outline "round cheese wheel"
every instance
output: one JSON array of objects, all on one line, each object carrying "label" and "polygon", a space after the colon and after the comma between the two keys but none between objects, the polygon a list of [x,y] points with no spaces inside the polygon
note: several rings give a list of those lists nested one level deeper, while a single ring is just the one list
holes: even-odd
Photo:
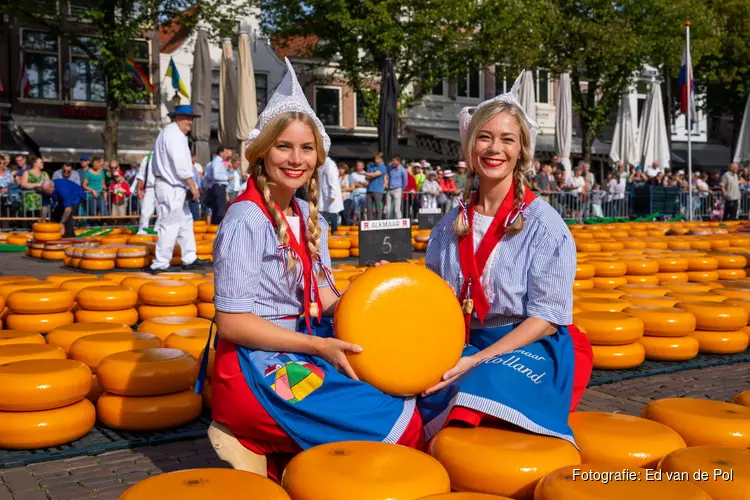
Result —
[{"label": "round cheese wheel", "polygon": [[710,285],[706,283],[685,282],[685,283],[672,282],[668,282],[660,285],[671,292],[710,292],[712,289]]},{"label": "round cheese wheel", "polygon": [[133,276],[127,277],[119,284],[122,286],[130,289],[138,293],[140,289],[143,285],[156,281],[168,281],[168,278],[162,277],[161,278],[159,274],[154,276]]},{"label": "round cheese wheel", "polygon": [[76,295],[82,290],[89,287],[110,286],[116,284],[113,282],[108,280],[93,278],[84,279],[69,280],[61,284],[60,288],[72,291]]},{"label": "round cheese wheel", "polygon": [[203,283],[198,286],[198,295],[199,299],[203,302],[213,302],[214,298],[214,284],[212,280],[211,282]]},{"label": "round cheese wheel", "polygon": [[750,299],[750,288],[724,288],[717,288],[712,290],[712,294],[713,293],[724,296],[730,299]]},{"label": "round cheese wheel", "polygon": [[624,240],[623,243],[624,249],[636,249],[641,250],[646,248],[646,242],[641,241],[637,240]]},{"label": "round cheese wheel", "polygon": [[[389,394],[398,395],[419,394],[439,381],[442,375],[456,364],[463,349],[465,327],[463,313],[454,293],[444,280],[427,268],[407,263],[394,263],[372,268],[351,283],[345,294],[340,298],[334,314],[337,338],[361,346],[363,352],[347,354],[348,360],[360,379]],[[416,317],[408,311],[425,309],[432,311],[426,317]]]},{"label": "round cheese wheel", "polygon": [[69,358],[83,362],[94,372],[102,359],[111,354],[126,351],[162,347],[162,342],[157,336],[138,332],[114,332],[89,335],[79,338],[72,343],[69,350]]},{"label": "round cheese wheel", "polygon": [[613,261],[595,260],[591,259],[587,263],[594,267],[594,277],[620,277],[625,275],[627,271],[626,263],[619,261]]},{"label": "round cheese wheel", "polygon": [[741,279],[747,277],[747,271],[744,269],[718,269],[716,271],[718,275],[718,280],[734,280]]},{"label": "round cheese wheel", "polygon": [[152,500],[157,498],[161,500],[205,500],[219,498],[240,498],[264,500],[291,500],[287,493],[273,481],[254,473],[224,468],[198,468],[159,474],[138,482],[126,490],[118,499],[123,500]]},{"label": "round cheese wheel", "polygon": [[110,270],[115,268],[115,262],[114,257],[111,259],[83,259],[80,264],[79,268],[86,270],[99,271],[103,271]]},{"label": "round cheese wheel", "polygon": [[144,257],[118,257],[115,261],[115,266],[120,269],[141,269],[147,266],[150,261],[148,257],[142,256]]},{"label": "round cheese wheel", "polygon": [[46,339],[48,344],[59,347],[67,354],[73,342],[79,338],[89,335],[104,333],[125,332],[132,332],[132,329],[123,324],[109,323],[77,323],[59,327],[47,334]]},{"label": "round cheese wheel", "polygon": [[43,281],[22,281],[20,282],[7,282],[0,285],[0,294],[6,302],[8,297],[12,292],[30,289],[50,289],[50,283]]},{"label": "round cheese wheel", "polygon": [[204,276],[198,273],[184,272],[165,272],[157,274],[157,276],[163,279],[181,281],[204,278]]},{"label": "round cheese wheel", "polygon": [[173,393],[190,388],[194,383],[197,377],[199,367],[196,358],[180,350],[163,348],[154,348],[121,352],[109,355],[102,360],[97,367],[97,375],[99,382],[106,391],[124,396],[153,396]]},{"label": "round cheese wheel", "polygon": [[[450,476],[451,488],[455,491],[472,491],[518,498],[532,498],[535,485],[547,474],[561,467],[581,463],[581,457],[575,447],[567,441],[557,438],[535,434],[519,430],[489,427],[463,428],[449,427],[440,431],[430,443],[428,452],[444,466]],[[472,462],[473,467],[466,467],[467,461]]]},{"label": "round cheese wheel", "polygon": [[118,285],[121,285],[123,280],[130,277],[148,277],[152,276],[148,273],[142,272],[114,272],[103,275],[102,279],[108,280],[113,282]]},{"label": "round cheese wheel", "polygon": [[19,344],[45,344],[46,342],[45,338],[38,332],[19,330],[0,330],[0,346],[4,345]]},{"label": "round cheese wheel", "polygon": [[154,431],[175,428],[186,424],[196,419],[200,414],[202,407],[202,398],[191,389],[178,392],[155,396],[130,397],[104,392],[98,399],[96,408],[98,419],[108,427],[119,430],[140,431]]},{"label": "round cheese wheel", "polygon": [[659,285],[659,280],[656,275],[627,275],[623,277],[626,279],[628,285]]},{"label": "round cheese wheel", "polygon": [[639,339],[643,335],[644,329],[643,322],[638,318],[622,312],[605,312],[594,311],[590,312],[584,312],[574,315],[573,323],[584,331],[587,335],[592,345],[620,345],[631,344]]},{"label": "round cheese wheel", "polygon": [[733,399],[733,403],[736,404],[750,407],[750,390],[748,390],[736,395]]},{"label": "round cheese wheel", "polygon": [[646,359],[660,361],[685,361],[695,358],[699,352],[699,342],[692,336],[670,337],[661,337],[645,335],[638,341],[645,349]]},{"label": "round cheese wheel", "polygon": [[616,312],[620,312],[624,309],[630,306],[630,303],[622,299],[598,298],[582,298],[575,301],[575,306],[577,306],[581,312],[593,311]]},{"label": "round cheese wheel", "polygon": [[618,468],[654,468],[662,458],[671,452],[687,445],[678,433],[663,424],[635,416],[606,412],[590,412],[583,411],[570,413],[569,424],[573,431],[576,443],[580,450],[582,462]]},{"label": "round cheese wheel", "polygon": [[664,307],[674,307],[679,302],[678,300],[668,296],[660,297],[662,296],[645,295],[635,294],[633,295],[626,295],[622,297],[622,299],[630,302],[632,306],[641,306]]},{"label": "round cheese wheel", "polygon": [[687,257],[688,265],[688,271],[711,271],[719,268],[719,263],[717,259],[713,257],[705,256]]},{"label": "round cheese wheel", "polygon": [[[208,339],[208,330],[204,328],[190,328],[188,329],[180,330],[169,335],[165,342],[165,347],[180,350],[188,353],[197,359],[201,356],[206,347]],[[213,348],[213,337],[208,347]],[[215,337],[216,333],[216,329],[214,329],[213,336]]]},{"label": "round cheese wheel", "polygon": [[91,402],[86,399],[82,400],[73,404],[59,408],[41,411],[19,412],[0,412],[0,448],[26,450],[53,447],[72,442],[88,434],[95,424],[96,416],[96,411]]},{"label": "round cheese wheel", "polygon": [[12,344],[0,346],[0,365],[19,361],[30,360],[66,359],[65,352],[60,348],[56,346],[47,344]]},{"label": "round cheese wheel", "polygon": [[593,355],[593,368],[598,369],[611,369],[615,370],[632,368],[641,364],[645,359],[645,351],[643,347],[639,342],[625,345],[592,345]]},{"label": "round cheese wheel", "polygon": [[748,346],[748,336],[743,330],[737,331],[696,331],[691,333],[691,336],[695,338],[699,343],[701,353],[710,354],[733,354],[745,351]]},{"label": "round cheese wheel", "polygon": [[151,333],[156,335],[164,342],[168,336],[177,331],[190,328],[204,328],[207,332],[211,324],[211,321],[203,318],[189,317],[161,317],[141,322],[138,327],[139,332]]},{"label": "round cheese wheel", "polygon": [[535,492],[534,500],[625,500],[634,499],[685,500],[712,500],[701,488],[690,482],[646,480],[649,471],[645,469],[626,470],[599,465],[585,464],[578,466],[570,466],[558,469],[541,480]]},{"label": "round cheese wheel", "polygon": [[87,310],[100,311],[112,311],[128,309],[135,307],[138,299],[138,294],[130,289],[122,286],[97,286],[83,289],[77,294],[76,299],[80,307]]},{"label": "round cheese wheel", "polygon": [[664,473],[671,473],[673,477],[692,482],[704,490],[714,500],[742,500],[750,490],[750,450],[744,450],[733,448],[717,446],[699,446],[673,451],[660,462],[659,469]]},{"label": "round cheese wheel", "polygon": [[686,273],[690,282],[698,282],[715,281],[719,279],[718,272],[714,271],[688,271]]},{"label": "round cheese wheel", "polygon": [[600,288],[611,289],[619,287],[627,284],[627,279],[623,277],[595,277],[591,279],[595,288]]},{"label": "round cheese wheel", "polygon": [[70,324],[74,322],[73,314],[69,311],[49,314],[8,314],[5,320],[5,324],[8,329],[17,330],[36,331],[34,332],[45,333],[50,332],[58,327]]},{"label": "round cheese wheel", "polygon": [[346,249],[347,250],[341,249],[335,249],[329,248],[329,254],[332,259],[340,259],[349,258],[350,256],[350,250]]},{"label": "round cheese wheel", "polygon": [[80,309],[75,312],[76,323],[114,323],[132,326],[138,323],[139,316],[137,310],[133,308],[109,311],[95,311]]},{"label": "round cheese wheel", "polygon": [[643,323],[644,327],[644,334],[648,335],[666,337],[679,337],[687,335],[691,333],[695,330],[696,322],[695,317],[691,313],[679,308],[665,307],[633,306],[623,312],[639,318]]},{"label": "round cheese wheel", "polygon": [[66,257],[64,250],[43,250],[41,254],[41,258],[47,260],[64,260]]},{"label": "round cheese wheel", "polygon": [[668,295],[677,299],[681,302],[686,301],[696,301],[719,302],[724,302],[727,298],[727,297],[711,292],[696,292],[692,291],[678,292],[670,291]]},{"label": "round cheese wheel", "polygon": [[141,321],[164,317],[198,317],[198,310],[195,304],[190,303],[185,305],[177,306],[164,306],[142,305],[138,307],[138,314]]},{"label": "round cheese wheel", "polygon": [[85,398],[92,385],[92,378],[90,369],[79,361],[64,359],[32,359],[0,365],[0,411],[39,411],[63,407],[77,402]]},{"label": "round cheese wheel", "polygon": [[191,304],[198,298],[198,289],[193,285],[184,281],[153,281],[144,285],[139,289],[138,294],[141,301],[146,305],[159,306],[181,306]]},{"label": "round cheese wheel", "polygon": [[743,269],[747,267],[748,261],[746,256],[730,253],[713,253],[709,255],[718,261],[718,269],[722,269],[726,270],[731,269]]},{"label": "round cheese wheel", "polygon": [[623,250],[624,246],[622,242],[611,240],[613,241],[599,241],[602,251]]},{"label": "round cheese wheel", "polygon": [[659,272],[659,264],[653,260],[647,259],[629,259],[623,261],[626,266],[626,274],[631,275],[651,275]]},{"label": "round cheese wheel", "polygon": [[53,233],[59,238],[61,232],[63,228],[62,224],[58,223],[50,222],[37,222],[33,224],[32,228],[35,233]]},{"label": "round cheese wheel", "polygon": [[729,305],[724,303],[701,301],[685,301],[677,304],[678,308],[686,310],[696,317],[696,327],[698,330],[737,331],[748,324],[748,312],[741,307]]},{"label": "round cheese wheel", "polygon": [[670,238],[667,242],[668,248],[672,250],[690,250],[691,246],[690,242],[675,238]]},{"label": "round cheese wheel", "polygon": [[687,272],[671,272],[661,273],[661,272],[656,274],[657,279],[659,280],[659,284],[672,283],[686,283],[689,281]]},{"label": "round cheese wheel", "polygon": [[[201,302],[197,304],[197,315],[202,318],[209,319],[213,319],[215,316],[215,307],[213,303],[209,302]],[[340,288],[339,291],[343,291]]]},{"label": "round cheese wheel", "polygon": [[579,252],[596,252],[601,251],[601,246],[599,243],[591,241],[583,241],[579,239],[575,239],[576,250]]},{"label": "round cheese wheel", "polygon": [[649,295],[660,296],[664,296],[670,291],[662,286],[654,285],[644,285],[628,284],[617,287],[618,289],[628,294]]},{"label": "round cheese wheel", "polygon": [[[0,285],[4,285],[10,283],[14,283],[19,284],[25,282],[35,282],[41,285],[43,284],[36,277],[24,276],[12,275],[10,276],[0,276]],[[8,294],[0,293],[3,297]]]},{"label": "round cheese wheel", "polygon": [[725,446],[737,448],[750,448],[750,408],[730,403],[692,398],[666,398],[654,401],[645,406],[642,412],[643,417],[663,423],[678,432],[689,446]]},{"label": "round cheese wheel", "polygon": [[677,257],[651,257],[651,259],[657,263],[659,269],[658,273],[677,273],[686,271],[688,269],[689,263],[688,259]]},{"label": "round cheese wheel", "polygon": [[369,498],[386,499],[393,498],[416,499],[435,494],[451,492],[451,483],[447,472],[436,459],[424,453],[407,447],[384,443],[359,441],[323,444],[306,450],[294,457],[289,463],[283,475],[281,485],[294,500],[351,500]]},{"label": "round cheese wheel", "polygon": [[576,268],[576,272],[575,279],[578,280],[585,280],[594,277],[595,273],[595,269],[593,265],[588,263],[578,263]]},{"label": "round cheese wheel", "polygon": [[620,290],[614,289],[594,288],[589,289],[576,289],[576,295],[581,298],[608,298],[617,299],[627,294]]},{"label": "round cheese wheel", "polygon": [[7,298],[7,306],[13,313],[26,314],[48,314],[69,311],[72,306],[76,296],[70,291],[57,288],[31,288],[33,289],[19,290],[15,291],[9,294]]},{"label": "round cheese wheel", "polygon": [[59,274],[47,276],[44,280],[52,283],[55,287],[59,287],[63,283],[70,280],[83,279],[87,279],[91,277],[87,274],[77,273],[69,273],[67,274]]},{"label": "round cheese wheel", "polygon": [[[594,288],[593,280],[589,279],[585,279],[583,280],[574,280],[573,284],[573,288],[574,290],[583,289],[587,289]],[[347,282],[345,287],[349,285]]]}]

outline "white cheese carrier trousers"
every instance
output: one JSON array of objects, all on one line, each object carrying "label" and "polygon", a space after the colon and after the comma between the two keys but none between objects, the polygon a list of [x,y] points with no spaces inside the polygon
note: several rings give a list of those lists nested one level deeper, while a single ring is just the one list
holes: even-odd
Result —
[{"label": "white cheese carrier trousers", "polygon": [[154,188],[159,224],[155,258],[151,265],[151,269],[155,270],[168,268],[173,256],[175,243],[180,244],[182,264],[187,265],[191,264],[197,259],[195,238],[193,230],[193,219],[186,202],[187,191],[185,187],[172,185],[157,177]]},{"label": "white cheese carrier trousers", "polygon": [[[145,230],[149,227],[151,218],[156,210],[155,187],[147,187],[144,192],[144,196],[141,201],[141,211],[138,234],[147,234]],[[158,215],[153,229],[158,233],[160,222]]]}]

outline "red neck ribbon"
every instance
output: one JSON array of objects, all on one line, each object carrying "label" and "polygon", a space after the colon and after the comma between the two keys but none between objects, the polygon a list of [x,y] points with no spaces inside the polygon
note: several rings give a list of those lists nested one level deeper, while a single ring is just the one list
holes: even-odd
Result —
[{"label": "red neck ribbon", "polygon": [[[518,216],[520,211],[514,208],[514,201],[515,181],[511,186],[492,222],[475,253],[474,236],[474,215],[478,194],[476,192],[466,210],[466,215],[469,228],[469,233],[458,238],[458,245],[459,261],[464,281],[459,299],[463,306],[465,299],[471,298],[478,319],[482,324],[490,309],[490,304],[482,287],[480,278],[493,251],[502,239],[506,231],[506,224],[510,225],[511,221]],[[535,199],[535,195],[525,186],[523,202],[526,208]],[[468,342],[470,320],[472,313],[465,313],[466,333]],[[462,217],[460,209],[458,216]]]},{"label": "red neck ribbon", "polygon": [[[310,307],[312,302],[317,303],[317,320],[321,320],[323,310],[317,282],[313,275],[313,258],[310,254],[308,247],[297,240],[293,232],[289,228],[289,249],[279,247],[280,251],[287,252],[287,258],[294,258],[295,253],[302,265],[303,300],[306,324],[309,334],[313,334],[310,317]],[[233,202],[246,201],[253,202],[258,206],[274,227],[276,227],[273,219],[267,210],[266,205],[261,194],[258,190],[254,178],[248,178],[246,190],[236,198]],[[293,197],[291,204],[294,214],[300,218],[300,235],[304,235],[306,231],[306,222],[296,201]],[[286,216],[278,205],[274,206],[286,221]],[[308,301],[308,293],[312,294]],[[286,251],[291,248],[292,252]]]}]

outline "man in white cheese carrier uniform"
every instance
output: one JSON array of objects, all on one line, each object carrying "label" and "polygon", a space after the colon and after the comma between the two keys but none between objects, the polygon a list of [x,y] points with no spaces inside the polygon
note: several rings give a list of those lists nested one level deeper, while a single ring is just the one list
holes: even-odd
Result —
[{"label": "man in white cheese carrier uniform", "polygon": [[[150,152],[142,161],[139,167],[139,170],[136,176],[137,188],[135,191],[141,201],[140,211],[141,211],[138,230],[138,234],[147,234],[146,230],[149,226],[152,215],[156,212],[156,203],[154,191],[153,152]],[[154,229],[158,234],[159,224],[159,218],[157,217],[154,225]]]},{"label": "man in white cheese carrier uniform", "polygon": [[152,165],[154,176],[154,191],[159,221],[158,237],[155,257],[150,268],[153,273],[168,271],[178,271],[176,267],[169,265],[173,255],[175,243],[179,243],[181,251],[182,269],[191,270],[196,268],[211,265],[208,260],[197,259],[195,239],[193,229],[193,219],[187,204],[187,196],[191,196],[194,200],[198,200],[200,196],[199,188],[193,179],[193,163],[186,135],[191,131],[193,119],[197,116],[190,105],[179,105],[169,116],[173,121],[163,129],[157,138],[153,152]]}]

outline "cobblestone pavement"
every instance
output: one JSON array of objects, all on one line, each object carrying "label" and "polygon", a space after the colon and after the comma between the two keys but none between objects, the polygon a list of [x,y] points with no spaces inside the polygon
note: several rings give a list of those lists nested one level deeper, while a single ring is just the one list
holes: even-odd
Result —
[{"label": "cobblestone pavement", "polygon": [[[93,498],[102,499],[115,499],[130,486],[149,476],[183,469],[226,466],[216,456],[207,439],[190,441],[112,452],[103,454],[35,464],[0,471],[0,500],[72,500]],[[639,415],[643,407],[652,400],[670,397],[691,397],[730,401],[737,393],[750,389],[750,362],[630,380],[587,389],[578,408],[579,411],[608,411]],[[22,274],[43,277],[47,275],[72,272],[52,263],[41,263],[6,254],[0,256],[0,275]]]}]

